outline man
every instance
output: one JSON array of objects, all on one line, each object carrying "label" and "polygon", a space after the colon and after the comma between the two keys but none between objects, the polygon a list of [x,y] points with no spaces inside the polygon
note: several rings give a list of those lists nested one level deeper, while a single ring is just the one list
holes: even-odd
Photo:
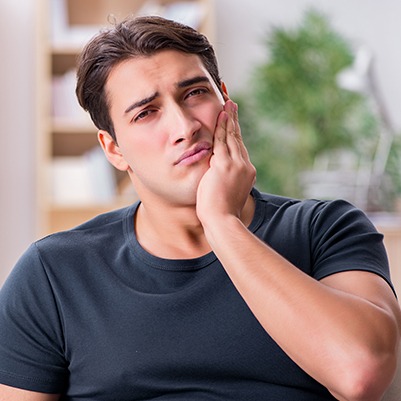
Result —
[{"label": "man", "polygon": [[70,231],[49,236],[33,244],[17,264],[0,294],[0,400],[251,400],[379,400],[392,379],[395,369],[400,327],[400,310],[392,289],[382,238],[362,212],[345,202],[301,201],[260,193],[253,186],[256,174],[241,138],[236,106],[230,99],[219,75],[213,50],[205,37],[188,27],[156,17],[129,19],[94,38],[83,51],[78,68],[77,96],[82,106],[89,111],[98,129],[98,139],[110,163],[128,173],[141,201],[130,207],[102,215]]}]

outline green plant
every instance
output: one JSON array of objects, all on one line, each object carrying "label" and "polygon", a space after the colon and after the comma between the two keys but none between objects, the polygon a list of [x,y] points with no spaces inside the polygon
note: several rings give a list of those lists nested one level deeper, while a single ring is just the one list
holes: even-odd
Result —
[{"label": "green plant", "polygon": [[393,194],[394,197],[401,197],[401,137],[399,134],[395,136],[390,152],[386,171],[391,179]]},{"label": "green plant", "polygon": [[[298,172],[311,167],[315,159],[324,152],[341,148],[353,149],[357,153],[361,153],[362,143],[364,147],[363,152],[372,152],[372,139],[375,134],[376,124],[362,96],[340,88],[336,81],[338,73],[353,62],[353,52],[347,41],[332,28],[326,16],[314,10],[307,10],[300,26],[294,29],[274,27],[266,39],[266,61],[255,68],[249,91],[237,95],[240,105],[241,122],[248,121],[242,130],[253,161],[258,170],[258,186],[265,190],[296,196],[300,195],[300,189],[298,185]],[[250,105],[243,100],[245,96]]]}]

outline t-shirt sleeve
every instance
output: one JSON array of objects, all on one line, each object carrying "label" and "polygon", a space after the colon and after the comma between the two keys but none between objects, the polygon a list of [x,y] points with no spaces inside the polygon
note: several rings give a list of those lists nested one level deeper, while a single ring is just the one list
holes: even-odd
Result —
[{"label": "t-shirt sleeve", "polygon": [[19,260],[0,291],[0,383],[15,387],[33,391],[52,393],[60,393],[64,390],[68,376],[68,368],[64,356],[62,321],[57,306],[57,301],[43,266],[36,246],[32,245]]},{"label": "t-shirt sleeve", "polygon": [[379,233],[364,212],[345,201],[332,201],[321,204],[319,209],[314,216],[311,227],[311,246],[314,263],[313,277],[320,279],[338,272],[354,270],[368,271],[379,275],[386,280],[394,291],[391,282],[388,261],[383,241],[383,235]]}]

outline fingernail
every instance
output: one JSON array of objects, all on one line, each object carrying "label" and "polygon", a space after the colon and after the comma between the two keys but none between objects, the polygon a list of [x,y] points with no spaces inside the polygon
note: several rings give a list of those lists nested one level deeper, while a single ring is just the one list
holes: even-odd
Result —
[{"label": "fingernail", "polygon": [[236,103],[232,102],[231,105],[231,110],[234,114],[238,112],[238,105]]}]

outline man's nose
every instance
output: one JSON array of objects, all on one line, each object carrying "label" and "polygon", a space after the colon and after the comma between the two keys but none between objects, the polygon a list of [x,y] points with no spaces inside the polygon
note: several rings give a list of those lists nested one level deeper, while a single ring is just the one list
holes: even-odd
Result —
[{"label": "man's nose", "polygon": [[170,116],[168,120],[169,125],[170,139],[172,144],[176,144],[186,140],[191,140],[201,127],[201,123],[195,118],[191,112],[177,105],[172,108],[170,112]]}]

